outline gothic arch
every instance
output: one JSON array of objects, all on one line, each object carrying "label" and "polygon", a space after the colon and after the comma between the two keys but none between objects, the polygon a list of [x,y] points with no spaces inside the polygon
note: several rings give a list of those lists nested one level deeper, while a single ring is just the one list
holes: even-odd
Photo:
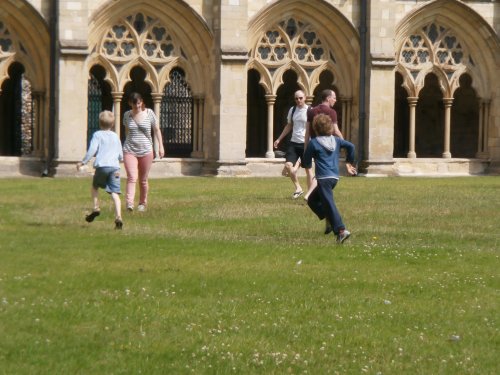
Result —
[{"label": "gothic arch", "polygon": [[257,60],[253,60],[248,63],[247,67],[247,71],[254,70],[259,73],[260,77],[259,83],[264,89],[266,93],[271,93],[272,91],[272,77],[270,73],[267,69],[262,63]]},{"label": "gothic arch", "polygon": [[[8,76],[8,69],[12,62],[19,62],[24,66],[25,70],[26,78],[31,82],[33,90],[40,92],[48,90],[49,64],[50,59],[49,52],[49,35],[48,26],[39,13],[28,3],[25,1],[16,6],[9,2],[2,2],[0,18],[0,35],[9,45],[0,46],[0,85]],[[8,38],[4,35],[7,30]]]},{"label": "gothic arch", "polygon": [[[281,68],[293,61],[300,67],[301,72],[296,71],[299,77],[305,77],[303,84],[306,95],[312,95],[318,82],[314,79],[326,68],[333,68],[334,77],[343,77],[344,81],[337,83],[344,96],[351,98],[356,91],[358,72],[356,67],[359,59],[359,35],[351,23],[333,6],[323,1],[315,0],[290,0],[285,2],[281,1],[275,1],[254,16],[249,23],[249,36],[248,48],[250,52],[249,67],[254,66],[252,61],[257,60],[269,71],[272,78],[270,88],[266,88],[267,94],[275,94],[281,82],[278,72],[283,73],[288,70]],[[342,32],[331,32],[332,25]]]},{"label": "gothic arch", "polygon": [[93,66],[98,65],[102,66],[106,70],[106,75],[104,79],[111,87],[113,91],[119,91],[118,86],[119,88],[119,83],[118,72],[114,65],[107,59],[100,55],[92,55],[86,62],[86,70],[89,71]]},{"label": "gothic arch", "polygon": [[[161,1],[144,1],[138,0],[118,3],[109,1],[94,12],[90,21],[89,44],[91,55],[89,59],[93,58],[97,55],[103,55],[112,61],[118,72],[118,87],[123,88],[126,83],[128,71],[122,72],[123,64],[130,68],[139,63],[149,74],[150,83],[158,93],[165,85],[171,70],[175,64],[185,70],[194,93],[202,96],[208,89],[206,84],[210,77],[210,63],[199,63],[210,61],[210,53],[213,42],[213,36],[204,20],[199,17],[194,10],[181,0],[170,1],[168,7]],[[187,33],[179,32],[188,29],[198,31],[193,33]],[[112,44],[117,40],[124,43],[117,47]],[[144,25],[137,27],[138,23],[143,21]],[[138,21],[137,15],[141,15],[142,19]],[[126,51],[120,48],[125,44]]]},{"label": "gothic arch", "polygon": [[[453,37],[457,39],[460,47],[454,53],[459,53],[461,48],[464,59],[455,65],[454,73],[446,78],[450,85],[448,95],[452,96],[454,92],[459,86],[459,77],[466,71],[473,77],[474,87],[480,97],[487,98],[491,96],[492,88],[492,77],[496,77],[498,66],[500,62],[500,40],[496,33],[479,14],[462,2],[455,0],[436,0],[425,4],[417,8],[408,14],[401,20],[396,28],[396,35],[395,46],[398,53],[399,64],[406,65],[401,62],[401,53],[409,39],[418,34],[423,35],[426,28],[435,25],[438,33],[437,37],[444,41],[447,36],[450,44]],[[420,62],[422,70],[431,71],[430,67]],[[436,65],[434,60],[426,63]],[[449,48],[457,48],[456,44]],[[404,75],[406,81],[408,72]],[[417,84],[416,90],[420,89]]]}]

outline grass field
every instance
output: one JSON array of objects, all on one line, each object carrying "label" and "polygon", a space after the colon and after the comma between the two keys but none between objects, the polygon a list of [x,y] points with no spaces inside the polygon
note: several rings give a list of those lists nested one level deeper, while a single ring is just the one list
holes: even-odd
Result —
[{"label": "grass field", "polygon": [[302,200],[291,201],[292,186],[288,178],[255,179],[180,178],[151,181],[150,205],[146,213],[124,213],[124,230],[114,231],[111,200],[102,192],[102,214],[90,225],[83,220],[90,207],[90,179],[0,179],[0,374],[385,374],[499,374],[499,317],[500,177],[435,179],[417,178],[343,178],[335,190],[337,203],[352,237],[343,245],[335,245],[335,237],[323,235],[324,224],[318,221]]}]

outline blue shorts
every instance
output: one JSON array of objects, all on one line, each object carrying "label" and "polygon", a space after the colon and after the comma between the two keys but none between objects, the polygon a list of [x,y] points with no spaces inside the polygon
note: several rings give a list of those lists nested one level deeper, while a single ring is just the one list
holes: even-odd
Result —
[{"label": "blue shorts", "polygon": [[93,179],[93,186],[95,189],[99,188],[103,188],[109,193],[115,193],[120,194],[120,169],[113,167],[97,167]]},{"label": "blue shorts", "polygon": [[292,163],[292,165],[295,165],[298,159],[303,159],[304,149],[304,144],[302,143],[289,142],[285,157],[286,161]]}]

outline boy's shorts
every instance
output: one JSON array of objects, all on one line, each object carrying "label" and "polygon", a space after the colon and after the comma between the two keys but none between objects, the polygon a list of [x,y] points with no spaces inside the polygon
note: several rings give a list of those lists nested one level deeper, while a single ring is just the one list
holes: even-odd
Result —
[{"label": "boy's shorts", "polygon": [[286,161],[292,163],[294,166],[299,158],[302,160],[304,152],[304,144],[302,143],[289,142],[285,157]]},{"label": "boy's shorts", "polygon": [[95,189],[99,188],[103,188],[109,193],[115,193],[120,194],[120,169],[113,167],[97,167],[93,179],[93,186]]}]

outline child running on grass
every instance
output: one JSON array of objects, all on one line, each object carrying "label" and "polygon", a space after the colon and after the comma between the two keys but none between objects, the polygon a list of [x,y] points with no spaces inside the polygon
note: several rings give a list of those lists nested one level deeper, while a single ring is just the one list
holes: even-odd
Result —
[{"label": "child running on grass", "polygon": [[346,229],[339,212],[335,204],[333,191],[339,179],[339,155],[342,148],[346,149],[346,164],[347,172],[352,175],[357,174],[356,169],[352,164],[354,161],[355,149],[353,144],[341,138],[332,135],[334,126],[330,116],[323,114],[319,114],[314,117],[312,126],[317,136],[310,141],[304,153],[304,158],[302,163],[305,168],[311,168],[313,157],[315,162],[315,173],[317,182],[317,186],[311,193],[307,201],[310,208],[317,215],[320,220],[326,219],[326,225],[325,234],[332,232],[336,235],[338,244],[342,243],[350,236],[350,232]]},{"label": "child running on grass", "polygon": [[95,132],[92,137],[89,148],[82,162],[77,163],[77,169],[80,170],[91,158],[95,156],[94,166],[95,170],[91,190],[91,194],[93,202],[93,209],[91,213],[85,217],[85,220],[90,223],[100,214],[100,209],[98,195],[98,188],[105,188],[107,192],[111,194],[115,208],[115,229],[122,229],[123,225],[121,214],[120,185],[120,161],[123,161],[123,155],[121,142],[117,134],[111,130],[114,124],[114,116],[112,112],[108,111],[102,111],[99,116],[99,126],[101,130]]}]

